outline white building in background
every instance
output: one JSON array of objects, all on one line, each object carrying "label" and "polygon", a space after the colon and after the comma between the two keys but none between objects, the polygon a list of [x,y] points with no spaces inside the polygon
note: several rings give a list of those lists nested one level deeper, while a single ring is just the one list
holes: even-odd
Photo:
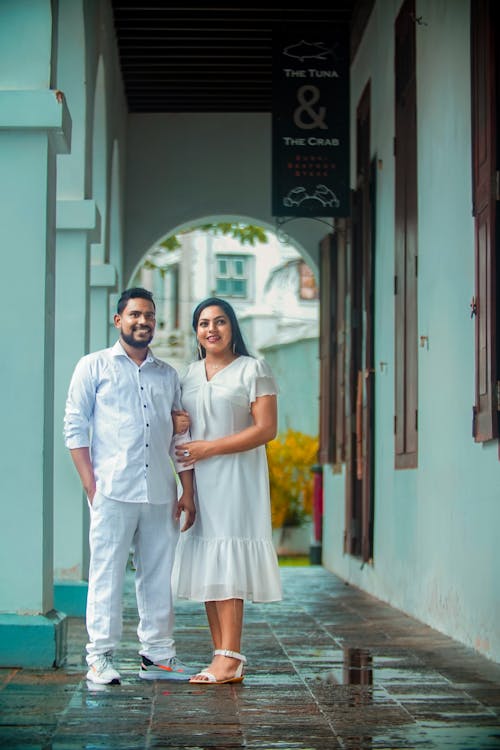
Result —
[{"label": "white building in background", "polygon": [[177,236],[182,248],[170,251],[158,245],[146,257],[132,282],[153,291],[157,306],[157,330],[152,347],[157,355],[179,369],[196,357],[196,341],[191,325],[193,310],[200,301],[210,296],[219,296],[230,302],[236,311],[248,348],[254,355],[261,355],[263,348],[318,337],[319,306],[318,289],[313,274],[293,246],[282,243],[274,234],[267,232],[268,242],[245,246],[232,237],[215,236],[200,229]]}]

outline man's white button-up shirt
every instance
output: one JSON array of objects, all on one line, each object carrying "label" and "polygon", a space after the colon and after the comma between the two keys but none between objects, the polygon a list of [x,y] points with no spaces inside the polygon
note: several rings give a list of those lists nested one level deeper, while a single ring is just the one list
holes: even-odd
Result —
[{"label": "man's white button-up shirt", "polygon": [[96,490],[106,497],[121,501],[163,504],[177,498],[177,485],[172,460],[178,472],[184,469],[175,463],[173,449],[173,429],[171,410],[182,408],[179,378],[174,368],[154,356],[150,351],[140,367],[130,359],[119,341],[113,347],[86,355],[77,364],[69,387],[64,422],[65,445],[70,449],[89,447],[96,481]]}]

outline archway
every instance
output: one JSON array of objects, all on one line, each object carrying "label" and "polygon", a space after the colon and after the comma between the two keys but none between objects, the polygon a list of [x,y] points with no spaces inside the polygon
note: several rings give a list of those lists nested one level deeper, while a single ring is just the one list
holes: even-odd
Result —
[{"label": "archway", "polygon": [[[129,279],[128,284],[144,286],[153,292],[157,306],[157,330],[152,347],[157,356],[169,362],[180,371],[196,356],[195,338],[191,326],[192,311],[199,301],[214,294],[228,300],[235,309],[250,351],[257,356],[265,357],[272,366],[281,385],[279,420],[279,430],[295,429],[315,436],[318,431],[319,372],[318,367],[319,327],[319,297],[315,267],[304,248],[293,242],[282,242],[272,226],[241,215],[221,216],[210,215],[184,224],[165,234],[146,251]],[[268,242],[244,246],[232,237],[210,234],[201,230],[204,225],[221,223],[260,226],[265,230]],[[160,244],[173,235],[177,237],[181,247],[167,252]]]}]

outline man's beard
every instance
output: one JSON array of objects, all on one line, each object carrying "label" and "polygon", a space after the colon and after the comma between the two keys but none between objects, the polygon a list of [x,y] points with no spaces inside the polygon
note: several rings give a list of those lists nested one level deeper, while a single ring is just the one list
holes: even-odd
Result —
[{"label": "man's beard", "polygon": [[122,331],[121,336],[125,343],[134,348],[141,349],[147,348],[153,339],[153,334],[146,340],[138,340],[134,338],[132,334],[127,334]]}]

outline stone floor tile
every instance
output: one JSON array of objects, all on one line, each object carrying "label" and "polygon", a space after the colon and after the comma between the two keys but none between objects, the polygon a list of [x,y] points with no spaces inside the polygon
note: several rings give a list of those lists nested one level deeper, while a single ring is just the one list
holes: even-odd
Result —
[{"label": "stone floor tile", "polygon": [[[145,682],[138,677],[139,662],[133,571],[128,571],[125,591],[123,640],[114,658],[123,678],[121,686],[96,686],[86,681],[84,620],[68,618],[68,660],[62,669],[50,670],[0,669],[0,748],[14,750],[128,750],[160,748],[183,750],[228,750],[235,748],[274,750],[500,750],[500,666],[341,581],[318,565],[301,568],[282,568],[285,601],[266,605],[247,605],[242,649],[249,661],[244,683],[212,687],[165,681]],[[179,601],[176,605],[176,639],[179,658],[198,668],[206,667],[211,657],[211,640],[202,604]]]}]

